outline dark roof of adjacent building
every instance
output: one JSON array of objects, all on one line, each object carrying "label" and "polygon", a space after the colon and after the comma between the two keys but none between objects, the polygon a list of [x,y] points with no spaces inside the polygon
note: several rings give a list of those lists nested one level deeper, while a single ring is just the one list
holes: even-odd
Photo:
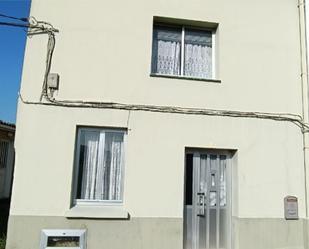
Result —
[{"label": "dark roof of adjacent building", "polygon": [[15,124],[7,122],[0,120],[0,126],[9,128],[13,129],[11,128],[15,129]]}]

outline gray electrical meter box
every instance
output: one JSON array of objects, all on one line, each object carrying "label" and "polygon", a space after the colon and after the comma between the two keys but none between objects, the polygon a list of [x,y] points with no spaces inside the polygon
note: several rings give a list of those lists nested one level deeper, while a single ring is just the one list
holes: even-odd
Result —
[{"label": "gray electrical meter box", "polygon": [[293,196],[286,196],[284,199],[284,207],[285,219],[288,220],[297,220],[298,218],[298,201],[297,197]]},{"label": "gray electrical meter box", "polygon": [[49,73],[47,77],[47,84],[48,88],[54,89],[57,90],[59,86],[59,74],[53,73]]}]

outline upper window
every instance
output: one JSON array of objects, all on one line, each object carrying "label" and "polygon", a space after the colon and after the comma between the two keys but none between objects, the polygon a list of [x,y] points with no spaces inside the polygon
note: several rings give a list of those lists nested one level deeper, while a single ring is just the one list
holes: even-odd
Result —
[{"label": "upper window", "polygon": [[122,197],[123,174],[124,154],[124,138],[125,132],[122,130],[101,129],[87,128],[80,128],[78,131],[76,154],[76,178],[75,196],[76,202],[100,201],[122,202]]},{"label": "upper window", "polygon": [[214,33],[213,31],[182,26],[178,27],[174,26],[167,26],[154,24],[153,33],[152,69],[153,74],[189,77],[191,78],[212,79],[215,77],[214,56]]}]

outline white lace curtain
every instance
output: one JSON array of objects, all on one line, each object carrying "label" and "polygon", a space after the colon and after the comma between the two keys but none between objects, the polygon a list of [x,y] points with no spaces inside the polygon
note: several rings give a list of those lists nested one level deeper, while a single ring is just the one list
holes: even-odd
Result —
[{"label": "white lace curtain", "polygon": [[184,60],[184,75],[193,77],[204,78],[212,78],[212,36],[211,32],[207,31],[186,30],[185,35],[185,44],[184,51],[185,55]]},{"label": "white lace curtain", "polygon": [[173,75],[180,75],[180,65],[181,59],[180,61],[181,49],[181,29],[162,27],[156,27],[154,31],[153,57],[153,63],[152,61],[153,68],[153,72],[160,74]]},{"label": "white lace curtain", "polygon": [[83,160],[80,160],[82,168],[81,193],[80,196],[81,199],[98,200],[121,200],[121,172],[123,160],[123,134],[116,132],[92,131],[81,131],[81,138],[83,149],[80,156]]}]

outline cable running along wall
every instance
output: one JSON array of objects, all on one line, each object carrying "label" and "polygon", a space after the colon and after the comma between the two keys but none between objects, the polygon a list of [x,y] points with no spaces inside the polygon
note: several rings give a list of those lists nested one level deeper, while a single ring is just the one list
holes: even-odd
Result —
[{"label": "cable running along wall", "polygon": [[[221,116],[226,117],[267,119],[277,121],[282,121],[291,122],[299,127],[303,133],[308,132],[309,130],[309,124],[303,122],[302,116],[294,114],[286,113],[249,112],[226,110],[220,110],[200,108],[188,108],[173,106],[146,105],[140,104],[129,104],[113,102],[107,102],[75,100],[58,100],[53,97],[47,86],[47,79],[50,72],[53,54],[56,42],[55,37],[55,32],[60,32],[49,23],[42,21],[37,21],[34,17],[30,17],[28,25],[28,36],[32,36],[42,34],[48,34],[47,53],[45,70],[40,101],[38,102],[24,100],[21,94],[19,94],[20,100],[25,104],[40,105],[55,106],[71,108],[90,108],[113,109],[133,111],[141,111],[150,112],[169,113],[191,115]],[[23,28],[26,25],[22,25]]]}]

